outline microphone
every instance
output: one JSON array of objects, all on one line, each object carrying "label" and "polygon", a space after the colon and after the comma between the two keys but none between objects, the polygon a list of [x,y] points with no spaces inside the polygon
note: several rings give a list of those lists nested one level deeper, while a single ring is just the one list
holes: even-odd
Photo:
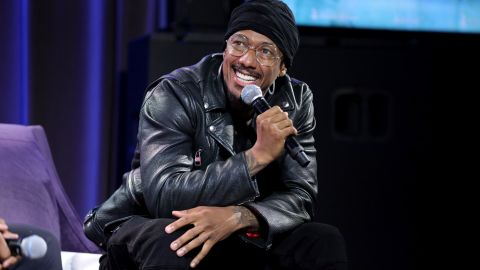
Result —
[{"label": "microphone", "polygon": [[9,239],[5,239],[10,250],[13,256],[21,255],[22,256],[31,259],[35,259],[42,258],[46,254],[47,250],[47,244],[45,240],[41,237],[37,235],[31,235],[22,239],[14,239],[16,240]]},{"label": "microphone", "polygon": [[[254,85],[248,85],[243,88],[241,95],[241,99],[245,104],[253,106],[257,113],[260,114],[266,111],[271,107],[268,103],[264,98],[261,90],[258,86]],[[288,136],[285,143],[285,147],[290,156],[297,161],[300,165],[304,167],[308,165],[310,161],[303,148],[296,139],[292,136]]]}]

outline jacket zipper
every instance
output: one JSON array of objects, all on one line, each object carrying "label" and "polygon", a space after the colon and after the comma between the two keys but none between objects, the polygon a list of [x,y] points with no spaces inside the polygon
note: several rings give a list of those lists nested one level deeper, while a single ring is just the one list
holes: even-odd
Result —
[{"label": "jacket zipper", "polygon": [[200,167],[202,164],[202,159],[201,154],[203,150],[204,149],[200,148],[196,151],[194,158],[194,163],[195,167]]}]

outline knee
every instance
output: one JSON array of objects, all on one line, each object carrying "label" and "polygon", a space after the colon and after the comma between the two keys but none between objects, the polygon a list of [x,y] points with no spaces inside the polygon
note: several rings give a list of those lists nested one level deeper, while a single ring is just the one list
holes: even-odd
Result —
[{"label": "knee", "polygon": [[[347,259],[346,246],[344,238],[340,231],[337,227],[331,225],[320,223],[310,222],[312,223],[307,223],[302,226],[303,233],[302,238],[306,240],[305,242],[312,250],[318,254],[323,254],[323,258],[329,258],[327,259],[317,258],[321,261],[325,261],[316,263],[330,263],[338,265],[338,269],[343,269],[342,267],[346,265]],[[331,269],[337,269],[336,267]]]},{"label": "knee", "polygon": [[325,238],[329,238],[341,240],[343,241],[343,236],[338,228],[334,226],[328,224],[316,223],[312,223],[310,226],[314,227],[317,233]]},{"label": "knee", "polygon": [[338,228],[334,226],[328,224],[312,222],[304,224],[298,228],[296,233],[299,233],[301,238],[302,238],[309,242],[313,245],[317,246],[321,246],[325,248],[333,248],[342,253],[345,253],[345,241],[343,236]]},{"label": "knee", "polygon": [[[145,269],[151,266],[170,265],[180,265],[186,269],[187,261],[183,258],[177,257],[175,252],[170,249],[170,243],[181,236],[181,230],[168,235],[165,231],[165,227],[174,221],[171,219],[149,219],[141,217],[134,217],[120,226],[111,237],[108,242],[107,253],[107,257],[108,265],[129,265],[133,268]],[[164,269],[158,266],[156,269]]]},{"label": "knee", "polygon": [[343,242],[343,236],[337,227],[328,224],[320,223],[310,222],[302,225],[297,228],[298,232],[306,237],[310,237],[326,239],[341,239]]},{"label": "knee", "polygon": [[118,228],[112,235],[109,241],[109,244],[118,245],[126,244],[129,246],[137,246],[135,245],[145,246],[149,244],[162,243],[167,243],[179,237],[178,233],[167,234],[165,231],[165,227],[175,220],[171,219],[150,219],[142,217],[134,217],[127,221]]}]

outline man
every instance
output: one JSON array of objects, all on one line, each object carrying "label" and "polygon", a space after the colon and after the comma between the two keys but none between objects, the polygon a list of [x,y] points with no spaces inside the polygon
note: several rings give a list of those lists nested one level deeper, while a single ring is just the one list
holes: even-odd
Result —
[{"label": "man", "polygon": [[[61,258],[60,245],[53,235],[46,231],[27,225],[16,225],[8,226],[4,220],[0,217],[0,270],[5,269],[19,270],[23,269],[27,270],[32,269],[41,269],[58,270],[62,269]],[[36,259],[23,258],[19,256],[14,256],[11,252],[7,244],[7,239],[14,240],[27,237],[34,234],[43,238],[47,244],[47,249],[46,253],[43,257]]]},{"label": "man", "polygon": [[[283,2],[271,0],[247,1],[233,11],[225,37],[224,53],[207,56],[194,66],[179,69],[159,79],[150,86],[141,109],[139,128],[139,142],[133,163],[134,168],[140,167],[144,201],[149,213],[147,217],[134,216],[117,228],[108,241],[107,254],[100,262],[104,269],[264,269],[346,269],[346,258],[343,239],[337,229],[328,225],[311,222],[317,191],[315,148],[313,134],[315,123],[311,91],[305,83],[289,78],[287,73],[299,44],[298,33],[292,13]],[[241,101],[240,96],[243,88],[251,83],[259,86],[272,108],[259,115]],[[311,161],[306,167],[302,167],[283,150],[287,136],[296,136]]]}]

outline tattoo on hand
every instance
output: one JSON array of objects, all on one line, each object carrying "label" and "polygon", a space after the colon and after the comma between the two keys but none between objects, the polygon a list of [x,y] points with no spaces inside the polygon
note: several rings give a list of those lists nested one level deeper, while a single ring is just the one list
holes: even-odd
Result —
[{"label": "tattoo on hand", "polygon": [[250,228],[254,230],[256,230],[259,228],[259,224],[257,219],[255,215],[247,208],[243,206],[235,206],[234,210],[238,217],[237,222],[237,224],[242,225],[242,227]]}]

